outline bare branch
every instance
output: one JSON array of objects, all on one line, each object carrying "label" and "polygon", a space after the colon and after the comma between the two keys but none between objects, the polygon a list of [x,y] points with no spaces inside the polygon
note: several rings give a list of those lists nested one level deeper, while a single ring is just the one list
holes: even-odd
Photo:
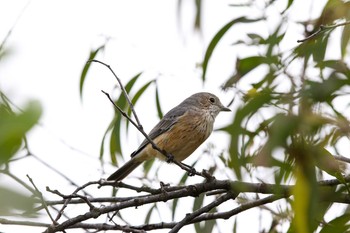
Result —
[{"label": "bare branch", "polygon": [[228,219],[233,216],[238,214],[249,209],[259,206],[269,203],[273,202],[280,199],[284,198],[287,196],[279,195],[270,195],[268,197],[256,200],[243,204],[240,206],[236,208],[229,211],[217,213],[209,213],[198,217],[194,219],[191,223],[199,222],[208,220],[217,219]]},{"label": "bare branch", "polygon": [[[100,179],[99,181],[95,181],[89,182],[85,184],[84,185],[77,188],[72,194],[73,195],[87,187],[94,184],[99,184],[101,183]],[[65,209],[68,205],[71,200],[71,198],[67,198],[69,199],[66,199],[63,206],[59,212],[55,220],[56,223],[59,220],[63,213]],[[48,187],[47,188],[48,190]]]},{"label": "bare branch", "polygon": [[207,205],[197,210],[190,214],[187,214],[184,219],[179,222],[173,227],[169,233],[173,233],[177,232],[184,226],[188,224],[196,217],[206,212],[208,212],[215,207],[216,207],[230,199],[234,198],[235,196],[232,192],[228,192]]},{"label": "bare branch", "polygon": [[340,155],[336,156],[334,156],[335,159],[343,162],[350,163],[350,158],[345,157]]}]

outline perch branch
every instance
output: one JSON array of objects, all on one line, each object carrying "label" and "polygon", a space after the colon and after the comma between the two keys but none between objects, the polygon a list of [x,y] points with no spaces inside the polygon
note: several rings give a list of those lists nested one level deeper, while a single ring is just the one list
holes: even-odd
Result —
[{"label": "perch branch", "polygon": [[302,43],[313,38],[326,31],[331,30],[337,27],[344,26],[346,26],[350,24],[350,21],[347,21],[342,23],[330,25],[320,25],[320,26],[317,31],[313,33],[307,37],[303,39],[297,40],[298,43]]}]

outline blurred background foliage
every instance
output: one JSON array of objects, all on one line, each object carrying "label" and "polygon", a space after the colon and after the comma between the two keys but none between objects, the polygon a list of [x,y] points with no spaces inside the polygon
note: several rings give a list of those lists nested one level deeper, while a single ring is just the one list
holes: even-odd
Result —
[{"label": "blurred background foliage", "polygon": [[[208,44],[201,65],[203,82],[207,82],[207,71],[211,69],[210,62],[226,58],[215,56],[215,50],[222,46],[229,46],[222,41],[230,36],[229,32],[243,27],[248,31],[243,39],[232,38],[230,49],[255,51],[250,56],[244,57],[237,56],[232,73],[221,86],[226,92],[235,94],[230,104],[236,107],[233,121],[219,130],[226,132],[230,139],[226,152],[220,154],[220,159],[226,166],[227,172],[237,179],[244,181],[249,180],[279,184],[295,184],[293,191],[293,198],[287,199],[285,205],[277,211],[271,211],[271,228],[265,232],[280,232],[281,226],[287,224],[287,232],[347,232],[350,228],[349,207],[342,208],[331,221],[325,222],[324,217],[335,203],[329,202],[320,204],[320,198],[324,193],[315,182],[327,178],[336,178],[345,184],[338,188],[329,188],[334,195],[348,194],[349,189],[344,178],[348,153],[350,128],[348,119],[350,99],[349,41],[350,37],[350,2],[339,0],[328,0],[319,16],[304,22],[296,22],[290,17],[294,1],[257,1],[252,0],[226,6],[233,8],[241,8],[244,13],[253,8],[258,14],[235,17],[220,28]],[[14,112],[7,97],[2,93],[0,112],[0,162],[4,167],[14,154],[23,147],[23,141],[27,132],[39,119],[41,110],[36,104],[31,103],[22,111]],[[101,141],[100,159],[118,165],[122,157],[122,136],[128,132],[130,124],[116,111]],[[136,105],[148,88],[154,87],[154,103],[157,107],[159,119],[164,115],[160,105],[159,89],[156,79],[143,83],[139,89],[134,89],[135,83],[142,82],[142,73],[137,73],[124,85],[131,98],[132,103]],[[289,40],[288,29],[291,24],[304,28],[304,36],[296,47],[286,49],[282,44]],[[200,34],[204,27],[203,23],[202,0],[193,0],[196,6],[193,30]],[[279,11],[280,16],[268,34],[258,34],[254,27],[266,26],[270,22],[269,15],[271,11]],[[132,117],[130,107],[120,91],[114,102]],[[204,224],[196,224],[195,228],[196,232],[211,232],[218,222],[210,221]],[[91,63],[87,63],[81,73],[79,91],[82,96]],[[99,54],[107,48],[108,41],[96,49],[92,49],[86,61],[99,58]],[[194,201],[193,206],[194,210],[203,205],[207,197],[202,196]],[[179,205],[179,200],[175,200],[171,208],[173,216]],[[146,223],[157,208],[155,203],[146,217]],[[144,165],[145,177],[152,166],[152,161]],[[179,0],[177,9],[180,20],[183,2]],[[236,200],[244,202],[252,197],[243,195]],[[273,176],[266,178],[265,171],[272,171]],[[213,167],[210,171],[215,175],[218,167]],[[186,174],[181,180],[184,184],[187,178]],[[6,53],[0,49],[0,56]],[[281,10],[280,2],[284,4]],[[258,195],[254,198],[262,198]]]},{"label": "blurred background foliage", "polygon": [[[0,165],[2,168],[1,173],[7,173],[9,168],[8,165],[11,161],[12,157],[22,150],[26,140],[26,133],[36,124],[37,124],[42,111],[39,103],[35,101],[31,101],[23,110],[14,111],[12,107],[13,105],[9,99],[0,90]],[[32,212],[34,204],[34,199],[23,194],[8,188],[7,186],[0,185],[0,215],[15,215],[24,212],[28,217],[30,212]]]}]

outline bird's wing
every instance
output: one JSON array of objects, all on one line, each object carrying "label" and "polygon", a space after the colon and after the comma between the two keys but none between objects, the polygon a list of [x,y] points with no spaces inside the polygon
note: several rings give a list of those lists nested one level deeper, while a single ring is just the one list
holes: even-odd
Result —
[{"label": "bird's wing", "polygon": [[[178,117],[184,115],[187,110],[186,108],[182,108],[181,106],[176,106],[178,107],[174,108],[168,112],[156,126],[151,130],[149,134],[148,134],[151,140],[153,140],[160,135],[165,132],[169,130],[172,126],[176,124],[178,120]],[[131,158],[137,155],[142,149],[146,147],[149,143],[148,139],[145,139],[141,144],[138,149],[131,154]]]}]

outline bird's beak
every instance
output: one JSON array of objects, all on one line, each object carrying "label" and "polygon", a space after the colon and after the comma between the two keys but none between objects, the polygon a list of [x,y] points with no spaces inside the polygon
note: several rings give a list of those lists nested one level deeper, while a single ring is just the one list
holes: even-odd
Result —
[{"label": "bird's beak", "polygon": [[230,109],[224,106],[221,106],[221,111],[228,111],[226,112],[231,111]]}]

